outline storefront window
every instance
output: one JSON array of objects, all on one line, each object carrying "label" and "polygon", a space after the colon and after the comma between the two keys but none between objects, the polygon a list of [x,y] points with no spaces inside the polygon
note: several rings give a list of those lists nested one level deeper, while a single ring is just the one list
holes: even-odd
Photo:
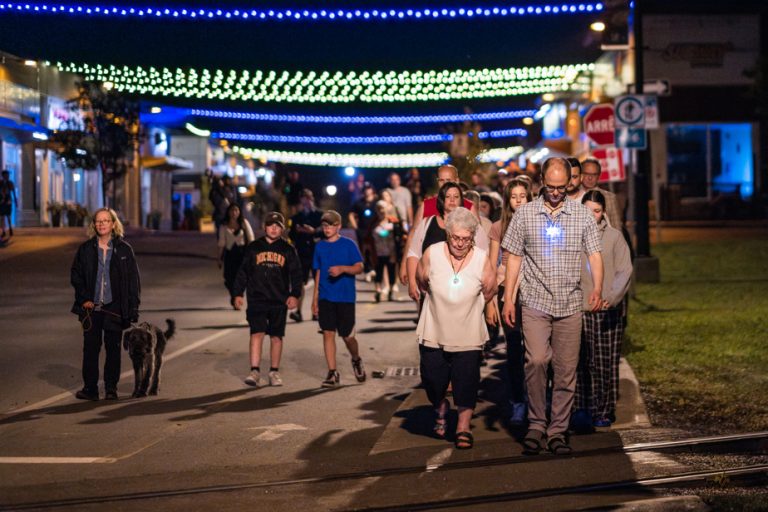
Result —
[{"label": "storefront window", "polygon": [[668,161],[668,184],[679,186],[682,197],[704,197],[711,198],[716,195],[732,195],[748,201],[754,193],[754,168],[752,150],[752,128],[750,124],[740,123],[725,123],[721,124],[695,125],[672,124],[667,129]]}]

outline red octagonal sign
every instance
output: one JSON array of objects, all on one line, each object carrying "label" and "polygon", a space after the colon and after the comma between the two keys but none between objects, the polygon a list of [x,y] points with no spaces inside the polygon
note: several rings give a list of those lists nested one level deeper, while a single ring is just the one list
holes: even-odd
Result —
[{"label": "red octagonal sign", "polygon": [[615,142],[614,107],[611,103],[592,105],[583,118],[584,130],[585,134],[598,146],[613,146]]}]

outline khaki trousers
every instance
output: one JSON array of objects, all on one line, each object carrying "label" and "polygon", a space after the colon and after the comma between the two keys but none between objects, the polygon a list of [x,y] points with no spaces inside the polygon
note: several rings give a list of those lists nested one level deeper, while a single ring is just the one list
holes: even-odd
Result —
[{"label": "khaki trousers", "polygon": [[[565,433],[568,429],[576,382],[576,373],[579,357],[582,320],[582,312],[578,312],[566,317],[554,317],[537,310],[523,306],[522,311],[522,325],[526,353],[525,374],[529,403],[528,416],[530,429],[538,430],[551,436]],[[547,372],[551,361],[554,373],[550,421],[547,426],[546,413],[546,400]]]}]

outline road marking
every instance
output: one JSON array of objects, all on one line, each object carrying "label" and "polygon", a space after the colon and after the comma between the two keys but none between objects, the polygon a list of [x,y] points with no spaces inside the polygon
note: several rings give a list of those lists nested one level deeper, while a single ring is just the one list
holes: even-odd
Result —
[{"label": "road marking", "polygon": [[426,465],[426,472],[431,472],[436,470],[443,466],[451,457],[454,451],[452,448],[446,448],[428,459]]},{"label": "road marking", "polygon": [[[9,411],[1,416],[4,418],[26,412],[37,410],[69,397],[71,397],[79,388],[74,388],[30,405],[17,409]],[[226,335],[235,330],[231,328],[216,333],[184,347],[170,354],[164,356],[163,361],[165,363],[174,359],[203,345]],[[120,379],[124,379],[133,375],[133,369],[121,373]]]},{"label": "road marking", "polygon": [[253,427],[246,430],[265,430],[264,432],[252,438],[253,441],[273,441],[282,437],[288,432],[293,431],[304,431],[308,429],[304,426],[293,424],[280,424],[261,427]]},{"label": "road marking", "polygon": [[114,463],[117,459],[105,457],[0,457],[0,464],[79,464],[102,463]]}]

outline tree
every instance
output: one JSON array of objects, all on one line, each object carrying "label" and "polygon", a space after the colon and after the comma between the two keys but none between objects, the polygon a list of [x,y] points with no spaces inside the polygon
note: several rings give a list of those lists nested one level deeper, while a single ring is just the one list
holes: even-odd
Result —
[{"label": "tree", "polygon": [[82,119],[82,123],[67,126],[62,130],[57,131],[52,138],[58,154],[63,157],[68,168],[81,168],[85,170],[100,170],[102,177],[102,190],[105,203],[112,207],[117,207],[117,183],[133,165],[134,156],[143,136],[140,125],[138,104],[128,100],[117,91],[105,88],[103,83],[96,81],[77,82],[78,95],[67,101],[68,108],[78,114],[71,119]]},{"label": "tree", "polygon": [[450,163],[456,167],[459,172],[460,179],[469,183],[472,173],[482,165],[476,158],[488,148],[479,137],[479,133],[482,129],[479,123],[476,122],[464,121],[460,128],[451,130],[453,135],[452,141],[447,144],[451,158]]}]

